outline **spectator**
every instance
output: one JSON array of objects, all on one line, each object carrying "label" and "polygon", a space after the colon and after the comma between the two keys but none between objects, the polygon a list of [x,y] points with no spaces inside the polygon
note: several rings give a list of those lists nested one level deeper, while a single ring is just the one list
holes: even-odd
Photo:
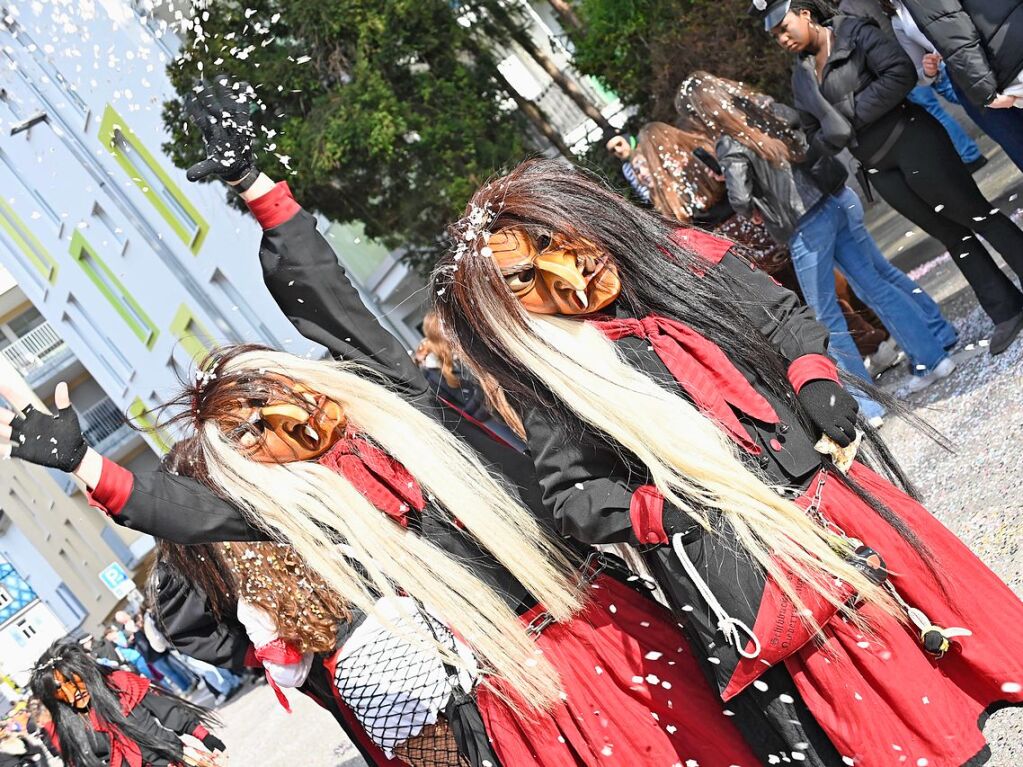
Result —
[{"label": "spectator", "polygon": [[637,171],[632,162],[632,157],[637,145],[634,137],[622,135],[618,135],[611,138],[606,145],[607,151],[622,162],[621,169],[623,175],[634,191],[644,203],[650,204],[651,200],[649,189],[640,180]]},{"label": "spectator", "polygon": [[637,154],[644,159],[650,181],[648,188],[651,204],[662,215],[673,218],[686,225],[692,224],[695,217],[712,207],[712,201],[723,199],[723,184],[712,177],[710,169],[698,161],[692,153],[698,147],[712,152],[712,142],[702,133],[679,129],[661,122],[650,122],[640,129]]},{"label": "spectator", "polygon": [[[938,94],[953,104],[961,104],[960,99],[942,65],[934,77],[921,77],[920,83],[912,90],[907,98],[925,109],[942,124],[961,158],[973,174],[988,163],[980,149],[962,126],[943,108],[938,99]],[[888,0],[840,0],[839,9],[842,14],[873,19],[885,33],[891,36],[898,36],[891,17],[894,13],[894,5]],[[921,55],[934,52],[924,38],[925,50],[921,51]],[[900,37],[900,42],[915,61],[914,52],[908,49]]]},{"label": "spectator", "polygon": [[[835,158],[823,157],[811,166],[805,163],[808,146],[785,108],[741,84],[698,71],[682,87],[687,114],[700,121],[716,143],[716,151],[725,176],[730,203],[739,215],[764,220],[771,235],[779,242],[788,242],[803,296],[831,333],[831,350],[842,367],[869,383],[873,380],[851,338],[836,297],[833,273],[836,262],[860,297],[877,313],[910,358],[915,374],[910,385],[915,391],[952,372],[955,366],[946,349],[956,343],[957,333],[942,315],[936,303],[909,278],[888,263],[864,227],[861,201],[845,184],[846,171]],[[876,423],[884,415],[881,406],[861,393],[857,396],[865,416]]]},{"label": "spectator", "polygon": [[185,694],[191,691],[197,683],[197,678],[182,664],[163,649],[156,647],[149,640],[143,628],[143,616],[141,613],[130,621],[134,630],[133,639],[135,646],[152,669],[161,674],[173,691],[179,694]]},{"label": "spectator", "polygon": [[[982,242],[981,237],[999,252],[1017,274],[1023,275],[1023,232],[984,197],[943,129],[927,112],[905,99],[917,80],[914,64],[895,40],[888,37],[869,19],[835,15],[833,6],[823,0],[771,0],[761,13],[765,24],[780,45],[798,56],[793,76],[793,89],[814,156],[834,154],[847,146],[870,173],[872,184],[894,208],[944,243],[995,326],[990,342],[991,354],[1003,353],[1023,329],[1023,294],[1000,269]],[[940,376],[941,371],[929,370],[924,374]]]},{"label": "spectator", "polygon": [[459,362],[436,313],[431,311],[426,314],[423,321],[424,338],[416,352],[416,360],[425,377],[440,400],[472,418],[520,451],[525,449],[520,436],[524,432],[518,416],[513,411],[501,392],[494,390],[490,391]]},{"label": "spectator", "polygon": [[953,85],[967,114],[1000,145],[1019,168],[1023,171],[1023,0],[902,0],[891,3],[906,36],[914,37],[914,27],[929,41],[931,54],[924,66],[926,76],[934,76],[938,60],[943,60]]}]

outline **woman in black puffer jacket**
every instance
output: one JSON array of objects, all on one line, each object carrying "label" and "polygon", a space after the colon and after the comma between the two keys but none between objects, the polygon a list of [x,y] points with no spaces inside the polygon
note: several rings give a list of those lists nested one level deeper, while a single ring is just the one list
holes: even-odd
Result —
[{"label": "woman in black puffer jacket", "polygon": [[847,146],[868,171],[875,187],[894,208],[944,244],[995,325],[990,346],[992,355],[1004,351],[1023,328],[1023,293],[1000,270],[977,234],[993,246],[1017,274],[1023,276],[1023,232],[986,200],[940,124],[923,109],[905,100],[917,79],[915,67],[896,41],[883,34],[872,20],[836,15],[832,6],[822,0],[792,0],[785,15],[775,22],[772,11],[767,16],[774,23],[770,30],[780,45],[798,56],[792,80],[796,106],[800,111],[813,150],[833,154]]}]

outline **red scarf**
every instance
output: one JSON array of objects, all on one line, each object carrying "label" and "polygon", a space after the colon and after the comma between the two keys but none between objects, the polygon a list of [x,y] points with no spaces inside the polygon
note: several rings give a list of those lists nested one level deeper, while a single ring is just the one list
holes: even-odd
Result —
[{"label": "red scarf", "polygon": [[411,474],[400,463],[357,433],[351,430],[318,460],[320,464],[341,474],[376,508],[391,517],[400,524],[407,527],[407,514],[412,510],[422,512],[426,504],[420,487]]},{"label": "red scarf", "polygon": [[657,315],[650,315],[642,319],[595,319],[589,321],[612,341],[627,337],[637,337],[647,340],[658,357],[700,410],[717,422],[733,440],[753,454],[757,454],[762,450],[751,438],[736,415],[736,410],[762,422],[774,424],[780,421],[771,405],[750,383],[716,344],[682,323]]},{"label": "red scarf", "polygon": [[282,639],[279,638],[261,647],[250,647],[246,654],[245,663],[248,667],[263,668],[268,683],[274,692],[280,705],[289,713],[292,711],[289,700],[272,676],[269,669],[265,668],[264,661],[282,665],[296,664],[302,660],[303,655],[299,650]]},{"label": "red scarf", "polygon": [[[89,721],[94,730],[108,737],[110,745],[110,767],[144,767],[140,747],[111,724],[100,719],[94,709],[89,709]],[[119,696],[123,715],[128,716],[146,695],[150,685],[149,680],[141,676],[120,670],[115,670],[107,676],[108,687]],[[61,751],[55,725],[52,721],[45,724],[44,728],[58,752]]]}]

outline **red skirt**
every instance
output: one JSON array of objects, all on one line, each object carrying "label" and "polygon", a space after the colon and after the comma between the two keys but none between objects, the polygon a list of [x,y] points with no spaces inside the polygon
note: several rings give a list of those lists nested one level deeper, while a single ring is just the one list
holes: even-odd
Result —
[{"label": "red skirt", "polygon": [[807,705],[841,754],[857,767],[904,766],[959,767],[981,752],[987,744],[977,722],[987,708],[1002,702],[1019,703],[1023,698],[1023,602],[988,568],[920,504],[859,463],[852,468],[852,477],[897,514],[928,548],[932,566],[945,582],[941,585],[920,554],[843,484],[830,480],[824,490],[822,512],[845,531],[882,554],[894,584],[905,599],[940,626],[969,628],[974,635],[953,640],[953,648],[940,660],[926,653],[911,628],[865,607],[872,629],[868,636],[837,616],[824,627],[824,644],[811,642],[784,661]]},{"label": "red skirt", "polygon": [[[490,738],[504,767],[563,767],[625,765],[640,767],[678,767],[696,764],[702,767],[753,767],[759,763],[723,711],[723,704],[708,683],[679,628],[665,609],[612,578],[602,577],[595,582],[588,607],[568,623],[550,625],[537,639],[538,646],[559,672],[565,696],[550,712],[527,719],[517,715],[486,687],[479,690],[478,701]],[[536,616],[536,609],[522,617],[527,623]]]}]

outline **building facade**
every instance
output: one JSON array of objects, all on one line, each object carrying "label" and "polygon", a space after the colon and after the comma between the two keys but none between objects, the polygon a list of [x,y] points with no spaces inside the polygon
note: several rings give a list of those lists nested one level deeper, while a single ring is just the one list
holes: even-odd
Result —
[{"label": "building facade", "polygon": [[[133,0],[64,0],[0,2],[0,380],[20,387],[41,406],[51,406],[57,382],[66,381],[89,442],[102,453],[137,471],[153,469],[176,435],[130,428],[125,414],[141,427],[153,425],[147,413],[193,373],[195,360],[220,342],[259,342],[300,354],[320,354],[322,350],[301,338],[273,302],[262,282],[258,260],[259,226],[227,203],[223,185],[191,185],[163,154],[162,103],[175,95],[164,70],[180,44],[167,23],[180,9],[164,1],[150,6]],[[12,461],[0,462],[0,553],[17,569],[38,600],[67,631],[96,631],[120,603],[99,581],[100,571],[118,563],[138,580],[154,541],[112,524],[88,505],[78,485],[65,475]],[[368,301],[411,348],[420,316],[398,299],[411,293],[407,268],[362,240],[357,229],[335,230],[333,240],[342,256],[350,245],[370,249],[353,274]]]},{"label": "building facade", "polygon": [[27,684],[31,669],[39,655],[54,641],[66,633],[67,629],[48,606],[40,600],[37,594],[11,563],[0,557],[0,675],[10,679],[23,687]]}]

